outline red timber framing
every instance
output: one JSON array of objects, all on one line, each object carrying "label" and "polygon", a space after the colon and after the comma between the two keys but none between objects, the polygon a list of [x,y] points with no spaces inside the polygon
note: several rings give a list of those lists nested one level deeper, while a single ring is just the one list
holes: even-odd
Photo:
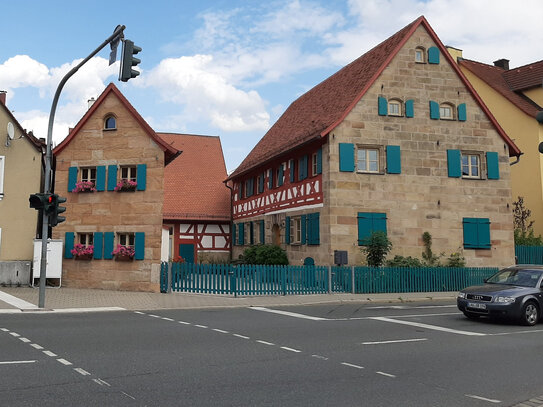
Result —
[{"label": "red timber framing", "polygon": [[176,224],[174,228],[174,251],[175,257],[179,256],[178,250],[179,244],[195,244],[195,256],[198,252],[213,251],[220,251],[229,252],[231,243],[230,228],[228,223],[219,224],[217,223],[187,222]]}]

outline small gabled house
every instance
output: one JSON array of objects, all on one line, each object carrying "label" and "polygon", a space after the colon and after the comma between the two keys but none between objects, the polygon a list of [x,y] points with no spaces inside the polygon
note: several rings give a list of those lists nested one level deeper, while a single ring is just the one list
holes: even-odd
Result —
[{"label": "small gabled house", "polygon": [[229,260],[231,244],[230,239],[230,227],[231,211],[230,192],[223,182],[227,175],[221,144],[219,137],[183,134],[157,133],[163,141],[182,152],[165,170],[163,218],[171,237],[171,258],[177,261],[181,258],[188,263],[203,262],[225,262]]},{"label": "small gabled house", "polygon": [[122,94],[114,84],[110,83],[62,143],[55,148],[56,170],[55,193],[67,197],[65,216],[67,220],[53,229],[53,238],[64,239],[63,285],[77,287],[148,291],[159,291],[159,278],[162,242],[165,167],[181,153],[157,135]]},{"label": "small gabled house", "polygon": [[421,257],[424,248],[422,236],[425,231],[431,233],[434,253],[461,251],[468,266],[503,266],[514,262],[510,157],[517,157],[522,153],[503,130],[463,74],[424,17],[420,17],[294,101],[227,180],[233,189],[233,255],[235,259],[250,245],[268,243],[279,245],[286,249],[291,264],[333,264],[337,263],[360,264],[365,260],[360,250],[368,236],[375,231],[385,231],[393,244],[392,255]]},{"label": "small gabled house", "polygon": [[531,211],[530,221],[534,221],[533,228],[536,236],[543,235],[543,165],[542,156],[538,148],[539,144],[543,139],[543,117],[536,115],[543,111],[543,61],[534,62],[520,67],[510,68],[508,59],[501,59],[496,61],[491,65],[462,58],[462,51],[453,49],[453,55],[456,57],[461,70],[484,101],[500,125],[508,135],[523,152],[523,156],[519,163],[511,167],[512,191],[514,202],[519,196],[524,198],[525,207]]},{"label": "small gabled house", "polygon": [[29,195],[42,191],[43,181],[43,154],[45,147],[45,143],[35,138],[31,132],[26,132],[13,115],[6,105],[6,92],[0,92],[0,158],[0,283],[7,284],[28,284],[30,280],[30,274],[33,257],[33,239],[42,232],[38,220],[38,211],[29,208]]}]

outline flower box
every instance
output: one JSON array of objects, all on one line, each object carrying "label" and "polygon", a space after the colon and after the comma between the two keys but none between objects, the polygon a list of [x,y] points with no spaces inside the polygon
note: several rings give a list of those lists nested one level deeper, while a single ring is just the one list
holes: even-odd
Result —
[{"label": "flower box", "polygon": [[93,254],[81,254],[79,255],[75,255],[74,258],[76,260],[91,260],[93,258]]},{"label": "flower box", "polygon": [[131,192],[135,191],[137,186],[137,182],[131,180],[123,179],[115,186],[114,191],[121,192]]},{"label": "flower box", "polygon": [[133,256],[118,254],[114,256],[115,261],[122,261],[126,262],[131,261],[133,260]]},{"label": "flower box", "polygon": [[72,250],[71,249],[71,254],[73,255],[75,260],[88,260],[92,259],[94,252],[94,246],[92,245],[86,246],[82,244],[76,244]]},{"label": "flower box", "polygon": [[135,250],[134,248],[130,246],[126,246],[119,244],[118,244],[116,248],[112,253],[116,261],[130,261],[134,258],[135,254]]},{"label": "flower box", "polygon": [[70,192],[77,193],[92,192],[96,192],[95,183],[91,181],[80,181],[76,183],[76,187]]}]

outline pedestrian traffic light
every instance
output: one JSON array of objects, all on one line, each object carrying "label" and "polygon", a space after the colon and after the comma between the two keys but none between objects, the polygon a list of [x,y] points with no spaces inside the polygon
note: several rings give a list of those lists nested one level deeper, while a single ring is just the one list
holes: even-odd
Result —
[{"label": "pedestrian traffic light", "polygon": [[49,226],[54,227],[60,223],[65,221],[67,219],[63,216],[58,215],[66,211],[66,208],[59,206],[60,203],[64,203],[67,199],[63,197],[60,197],[56,194],[51,195],[49,200],[51,205],[50,207],[50,212],[48,213],[49,217]]},{"label": "pedestrian traffic light", "polygon": [[47,212],[51,211],[50,210],[50,207],[52,194],[38,193],[34,194],[31,194],[29,198],[30,208],[33,208],[37,210],[43,210]]},{"label": "pedestrian traffic light", "polygon": [[121,58],[121,62],[119,76],[119,80],[126,82],[130,79],[138,76],[140,72],[133,69],[132,68],[138,65],[141,61],[140,59],[134,57],[134,55],[140,52],[142,48],[135,45],[132,41],[128,40],[124,40],[123,45],[123,49]]}]

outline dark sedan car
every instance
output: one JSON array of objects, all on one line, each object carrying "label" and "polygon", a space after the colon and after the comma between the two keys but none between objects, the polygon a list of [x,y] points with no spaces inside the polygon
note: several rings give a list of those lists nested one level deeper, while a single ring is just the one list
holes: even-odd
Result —
[{"label": "dark sedan car", "polygon": [[457,306],[468,318],[473,319],[483,316],[492,317],[502,317],[516,320],[525,325],[534,325],[539,321],[543,307],[543,266],[533,265],[516,265],[501,270],[486,280],[484,285],[468,287],[460,291],[457,298]]}]

